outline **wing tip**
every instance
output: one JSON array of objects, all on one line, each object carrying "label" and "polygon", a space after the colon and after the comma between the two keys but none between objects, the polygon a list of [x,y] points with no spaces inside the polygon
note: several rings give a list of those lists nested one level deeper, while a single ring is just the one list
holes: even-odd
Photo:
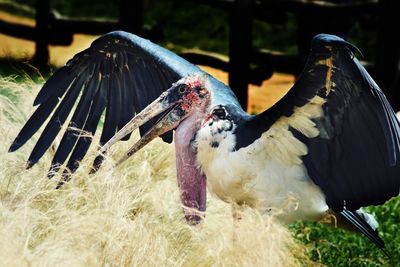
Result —
[{"label": "wing tip", "polygon": [[8,150],[9,153],[14,152],[20,148],[20,146],[15,140],[10,146]]},{"label": "wing tip", "polygon": [[36,97],[33,103],[33,105],[34,107],[38,105],[43,103],[43,99]]},{"label": "wing tip", "polygon": [[311,48],[318,47],[325,45],[343,45],[348,48],[354,53],[357,52],[361,54],[362,57],[363,55],[359,48],[340,37],[335,35],[323,33],[321,33],[314,36],[311,42]]},{"label": "wing tip", "polygon": [[349,222],[354,226],[371,241],[389,258],[390,258],[390,256],[386,249],[384,241],[381,238],[378,234],[378,232],[372,228],[368,222],[367,222],[360,216],[355,212],[348,210],[345,206],[341,212],[340,210],[340,215],[341,215]]},{"label": "wing tip", "polygon": [[43,103],[51,96],[47,91],[42,89],[48,86],[47,84],[46,86],[47,82],[54,76],[50,76],[50,78],[42,85],[41,89],[36,96],[33,102],[33,105],[34,107]]},{"label": "wing tip", "polygon": [[26,138],[21,138],[21,132],[14,140],[10,146],[8,150],[9,153],[14,152],[23,146],[26,142],[27,141]]},{"label": "wing tip", "polygon": [[30,160],[29,159],[26,163],[25,168],[28,169],[32,168],[33,166],[36,162],[34,162]]},{"label": "wing tip", "polygon": [[100,168],[104,160],[105,159],[104,154],[101,154],[97,156],[96,157],[93,162],[92,167],[90,171],[90,174],[93,174],[97,172]]}]

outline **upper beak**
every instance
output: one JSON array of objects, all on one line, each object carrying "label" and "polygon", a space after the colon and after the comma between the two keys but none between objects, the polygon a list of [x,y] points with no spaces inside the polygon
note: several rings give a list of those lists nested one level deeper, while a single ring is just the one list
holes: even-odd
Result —
[{"label": "upper beak", "polygon": [[117,163],[118,165],[127,159],[151,141],[166,132],[175,128],[178,124],[186,115],[182,110],[180,106],[182,99],[178,98],[172,101],[169,99],[173,99],[176,97],[168,97],[172,94],[176,93],[173,87],[165,92],[138,114],[114,135],[104,146],[100,148],[99,153],[101,154],[108,150],[112,145],[123,138],[130,133],[144,124],[151,119],[163,112],[164,113],[153,127],[148,130],[125,154]]}]

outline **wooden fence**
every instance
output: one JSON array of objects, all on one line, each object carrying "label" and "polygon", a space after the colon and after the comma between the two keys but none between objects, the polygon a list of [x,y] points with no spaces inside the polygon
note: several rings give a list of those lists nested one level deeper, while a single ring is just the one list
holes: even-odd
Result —
[{"label": "wooden fence", "polygon": [[[364,1],[342,0],[321,1],[285,0],[190,0],[196,4],[206,4],[225,10],[229,15],[228,23],[229,27],[229,61],[225,61],[206,53],[186,53],[180,54],[193,63],[207,65],[227,71],[229,75],[229,84],[235,92],[244,107],[247,102],[247,89],[249,83],[258,84],[267,79],[275,72],[280,72],[298,75],[303,68],[310,41],[313,35],[322,32],[327,32],[337,34],[346,34],[352,24],[367,14],[378,22],[376,29],[378,38],[376,53],[376,61],[369,65],[369,70],[385,90],[395,108],[400,109],[399,74],[400,70],[399,59],[400,49],[393,36],[398,21],[395,0],[368,0]],[[49,60],[48,44],[70,46],[73,33],[101,34],[114,30],[123,30],[135,33],[155,41],[160,41],[162,37],[162,31],[152,29],[144,30],[143,23],[144,0],[119,0],[119,18],[115,20],[87,20],[59,17],[51,11],[50,0],[36,0],[36,27],[31,27],[7,22],[0,20],[0,32],[9,35],[34,41],[36,45],[36,49],[33,61],[38,66],[46,66]],[[252,44],[252,25],[254,18],[272,23],[282,23],[286,21],[288,12],[295,14],[298,25],[298,55],[288,55],[262,51],[255,49]]]}]

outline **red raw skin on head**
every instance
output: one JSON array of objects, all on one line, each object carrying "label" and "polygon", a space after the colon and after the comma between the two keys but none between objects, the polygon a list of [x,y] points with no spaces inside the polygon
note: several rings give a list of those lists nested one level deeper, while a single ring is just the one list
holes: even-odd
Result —
[{"label": "red raw skin on head", "polygon": [[200,100],[197,93],[192,91],[186,97],[186,101],[181,104],[182,108],[185,112],[189,112],[192,108],[193,105],[197,105]]},{"label": "red raw skin on head", "polygon": [[185,100],[181,105],[184,111],[189,112],[193,107],[194,106],[198,105],[202,100],[199,98],[198,94],[199,93],[193,90],[193,89],[197,87],[201,87],[202,85],[202,83],[200,81],[196,80],[189,83],[188,82],[188,87],[189,93],[185,96]]}]

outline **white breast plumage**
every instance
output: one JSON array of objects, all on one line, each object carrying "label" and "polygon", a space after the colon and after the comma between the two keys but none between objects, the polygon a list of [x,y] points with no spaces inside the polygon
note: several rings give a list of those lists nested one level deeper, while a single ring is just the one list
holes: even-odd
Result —
[{"label": "white breast plumage", "polygon": [[257,140],[250,145],[234,152],[235,140],[234,131],[218,131],[222,122],[204,126],[199,130],[196,140],[198,162],[207,177],[209,190],[225,200],[253,206],[263,212],[274,210],[282,211],[280,219],[285,222],[290,222],[300,219],[315,219],[322,215],[328,210],[323,193],[309,178],[300,156],[307,154],[307,147],[297,139],[293,135],[289,130],[289,126],[293,127],[310,137],[318,135],[318,130],[310,119],[321,116],[321,108],[322,101],[316,99],[309,104],[295,111],[297,125],[292,125],[290,119],[283,117],[279,120]]}]

